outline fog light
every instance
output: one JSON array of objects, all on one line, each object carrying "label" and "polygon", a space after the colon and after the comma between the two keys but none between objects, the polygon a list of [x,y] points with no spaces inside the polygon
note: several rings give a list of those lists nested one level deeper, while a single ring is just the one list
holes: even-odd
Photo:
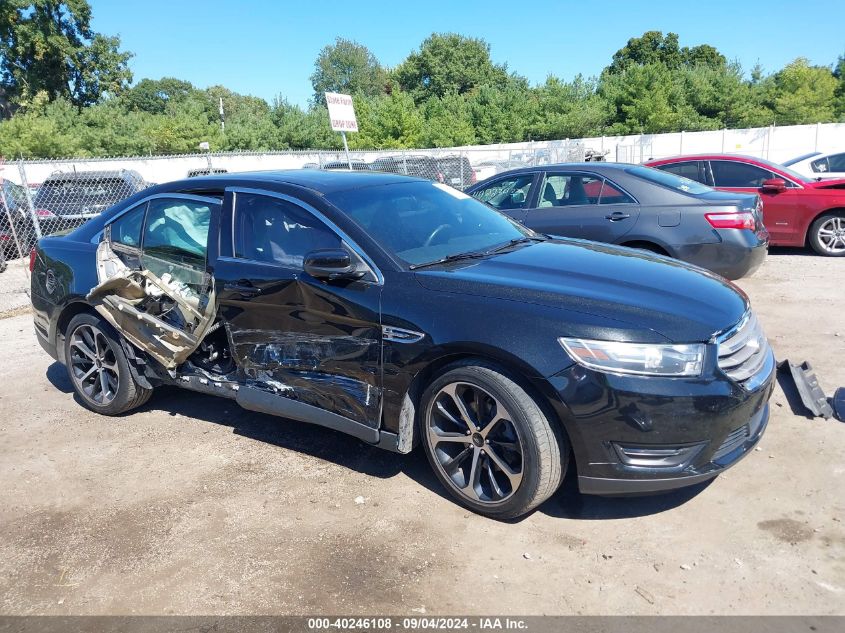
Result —
[{"label": "fog light", "polygon": [[679,446],[655,445],[647,446],[625,445],[613,442],[612,446],[617,456],[622,463],[627,466],[646,468],[673,469],[681,470],[690,464],[707,444],[706,442],[691,445]]}]

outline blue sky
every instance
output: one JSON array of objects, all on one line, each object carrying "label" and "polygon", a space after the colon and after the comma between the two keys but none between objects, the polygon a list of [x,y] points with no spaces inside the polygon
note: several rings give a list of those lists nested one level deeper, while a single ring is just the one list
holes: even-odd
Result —
[{"label": "blue sky", "polygon": [[486,39],[492,46],[492,58],[538,84],[551,73],[568,80],[579,74],[597,75],[629,38],[650,30],[679,33],[681,45],[712,44],[730,59],[739,60],[747,71],[759,60],[767,72],[776,70],[798,56],[808,57],[813,64],[831,65],[845,49],[845,3],[841,0],[768,1],[710,0],[693,4],[684,0],[618,1],[528,0],[524,2],[492,0],[354,1],[300,0],[295,2],[264,0],[146,0],[138,4],[119,0],[91,0],[94,28],[106,34],[120,34],[124,48],[136,53],[130,65],[136,79],[170,76],[188,80],[200,87],[221,84],[240,93],[251,94],[270,100],[278,93],[303,106],[311,95],[310,78],[318,51],[339,35],[367,45],[385,66],[396,66],[431,33],[452,31]]}]

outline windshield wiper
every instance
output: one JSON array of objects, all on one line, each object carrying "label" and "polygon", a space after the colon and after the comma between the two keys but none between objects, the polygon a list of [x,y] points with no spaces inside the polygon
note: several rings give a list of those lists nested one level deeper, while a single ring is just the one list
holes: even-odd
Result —
[{"label": "windshield wiper", "polygon": [[523,243],[537,241],[542,242],[551,239],[547,236],[541,235],[536,235],[534,236],[524,236],[512,239],[507,242],[485,251],[485,254],[490,254],[501,251],[516,245]]},{"label": "windshield wiper", "polygon": [[484,252],[473,251],[464,253],[451,254],[433,261],[409,265],[409,270],[414,270],[422,268],[455,261],[474,259],[484,257],[488,254]]}]

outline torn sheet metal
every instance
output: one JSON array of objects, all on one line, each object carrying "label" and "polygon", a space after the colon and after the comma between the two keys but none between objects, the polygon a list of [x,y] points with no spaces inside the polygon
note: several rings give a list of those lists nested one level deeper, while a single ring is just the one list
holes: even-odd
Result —
[{"label": "torn sheet metal", "polygon": [[778,364],[778,369],[783,373],[790,375],[800,396],[802,403],[814,416],[828,419],[834,416],[833,409],[827,399],[809,362],[805,361],[799,365],[785,360]]},{"label": "torn sheet metal", "polygon": [[[380,396],[375,375],[359,369],[356,377],[352,368],[365,365],[360,361],[378,353],[379,340],[373,337],[349,335],[333,336],[259,329],[251,330],[233,330],[234,355],[249,384],[328,410],[370,426],[378,424],[380,408]],[[338,362],[349,370],[341,374],[337,372]]]},{"label": "torn sheet metal", "polygon": [[93,288],[86,297],[100,314],[135,346],[146,352],[168,369],[173,369],[182,363],[194,352],[213,323],[215,315],[215,297],[213,281],[209,276],[203,289],[198,291],[176,278],[176,266],[173,274],[165,273],[160,277],[147,270],[129,268],[104,239],[97,248],[98,285]]}]

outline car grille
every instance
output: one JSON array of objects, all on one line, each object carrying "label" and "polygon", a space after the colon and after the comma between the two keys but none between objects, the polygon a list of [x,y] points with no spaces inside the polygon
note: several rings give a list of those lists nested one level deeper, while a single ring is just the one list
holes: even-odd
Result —
[{"label": "car grille", "polygon": [[767,378],[772,369],[774,361],[769,344],[755,315],[749,312],[738,327],[730,331],[718,339],[718,364],[721,370],[729,377],[749,390],[756,388]]},{"label": "car grille", "polygon": [[749,430],[748,425],[743,425],[730,433],[713,455],[712,459],[717,460],[733,451],[744,443],[749,436]]}]

